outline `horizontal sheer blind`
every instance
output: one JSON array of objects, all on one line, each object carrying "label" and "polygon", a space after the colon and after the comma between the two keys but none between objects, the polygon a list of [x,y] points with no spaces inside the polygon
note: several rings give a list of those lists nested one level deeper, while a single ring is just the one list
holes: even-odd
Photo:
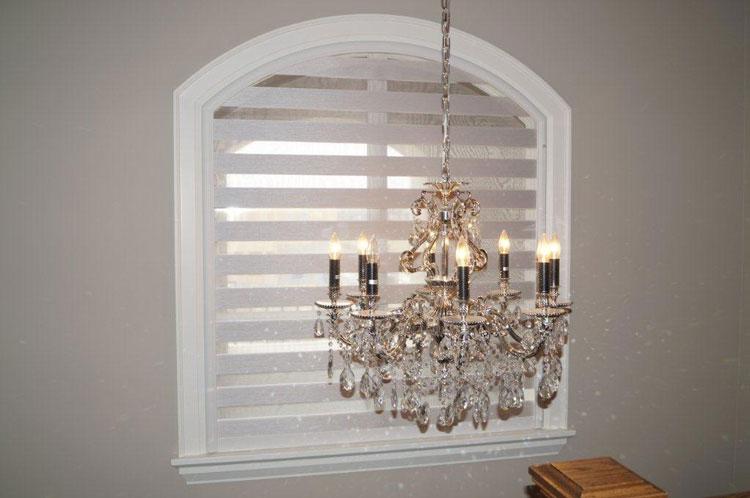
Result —
[{"label": "horizontal sheer blind", "polygon": [[[381,290],[383,301],[394,306],[423,283],[424,275],[398,272],[398,256],[406,248],[412,220],[409,208],[425,182],[440,175],[440,65],[436,62],[375,54],[330,57],[301,64],[240,91],[216,110],[213,121],[214,147],[213,221],[208,231],[214,238],[213,251],[208,251],[207,274],[215,277],[213,324],[215,328],[214,390],[208,406],[217,451],[272,448],[423,436],[413,423],[387,412],[375,415],[368,399],[341,397],[337,376],[343,365],[337,355],[333,383],[326,377],[327,340],[313,339],[314,301],[327,295],[327,241],[334,230],[342,241],[342,285],[353,290],[356,284],[356,240],[361,230],[376,235],[382,245]],[[452,175],[466,181],[482,207],[482,235],[491,265],[473,279],[472,291],[476,296],[496,287],[496,238],[506,228],[513,238],[512,281],[528,298],[533,292],[533,240],[536,230],[536,131],[534,123],[514,101],[470,75],[454,70],[451,101]],[[538,426],[540,419],[530,381],[523,413],[500,421],[495,410],[486,431],[519,430]],[[453,428],[453,433],[474,432],[470,419]],[[426,434],[437,434],[433,423]]]}]

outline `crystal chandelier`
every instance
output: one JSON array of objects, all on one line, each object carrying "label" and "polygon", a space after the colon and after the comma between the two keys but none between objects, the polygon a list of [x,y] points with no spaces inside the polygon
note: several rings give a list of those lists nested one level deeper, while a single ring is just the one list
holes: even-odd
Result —
[{"label": "crystal chandelier", "polygon": [[[450,15],[449,0],[441,0],[442,12],[442,178],[428,184],[411,206],[415,221],[409,239],[410,248],[400,255],[400,271],[426,273],[426,283],[395,309],[379,308],[378,275],[379,256],[376,238],[359,237],[359,290],[351,295],[342,293],[339,284],[341,247],[335,232],[329,244],[329,294],[327,299],[316,301],[319,316],[315,323],[314,336],[323,338],[327,328],[329,343],[328,376],[332,379],[334,341],[338,346],[345,365],[339,377],[341,393],[350,397],[357,388],[363,398],[372,398],[375,412],[391,411],[424,426],[428,426],[432,414],[437,413],[437,426],[445,431],[470,414],[476,427],[484,426],[489,420],[491,399],[497,391],[499,411],[506,412],[518,411],[524,404],[523,378],[535,375],[539,361],[542,370],[537,391],[539,399],[546,404],[554,397],[560,385],[562,370],[560,356],[567,337],[567,318],[573,304],[558,301],[559,281],[560,243],[554,235],[549,239],[543,233],[537,243],[535,308],[523,310],[513,303],[521,298],[521,293],[510,286],[510,240],[505,230],[499,235],[498,246],[500,275],[497,289],[484,296],[470,297],[470,281],[472,273],[485,270],[488,264],[488,253],[482,248],[478,230],[479,203],[464,187],[465,183],[452,179],[449,171],[450,153],[449,99]],[[364,370],[358,385],[352,367],[359,364]],[[320,317],[321,310],[327,314],[327,326]],[[438,405],[431,411],[430,402]]]}]

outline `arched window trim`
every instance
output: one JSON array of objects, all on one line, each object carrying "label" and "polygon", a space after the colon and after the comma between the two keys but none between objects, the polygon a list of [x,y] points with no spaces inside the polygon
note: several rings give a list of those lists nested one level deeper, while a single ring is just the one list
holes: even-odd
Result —
[{"label": "arched window trim", "polygon": [[[197,72],[174,92],[175,230],[175,265],[178,384],[179,457],[172,461],[188,482],[209,482],[316,474],[556,454],[574,432],[567,428],[567,351],[563,356],[564,376],[558,396],[544,414],[543,429],[522,434],[482,433],[469,437],[448,437],[434,443],[396,441],[385,446],[370,446],[359,451],[324,449],[299,453],[221,455],[210,452],[214,436],[207,422],[208,381],[211,377],[214,338],[207,335],[205,310],[213,306],[211,293],[204,292],[213,276],[204,273],[204,262],[213,237],[206,221],[206,206],[210,206],[211,182],[206,181],[213,155],[212,116],[219,104],[238,90],[296,63],[319,57],[351,53],[380,52],[440,60],[440,25],[429,21],[399,16],[368,14],[322,18],[278,29],[249,41],[226,53]],[[538,189],[546,195],[537,205],[538,230],[553,229],[559,234],[566,257],[561,268],[562,289],[570,289],[570,204],[571,108],[545,81],[520,62],[497,47],[459,30],[452,29],[452,65],[481,79],[499,89],[525,108],[538,125]]]}]

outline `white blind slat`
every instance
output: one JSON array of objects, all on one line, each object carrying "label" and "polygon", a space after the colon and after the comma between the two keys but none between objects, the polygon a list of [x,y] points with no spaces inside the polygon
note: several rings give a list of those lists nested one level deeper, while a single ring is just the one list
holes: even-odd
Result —
[{"label": "white blind slat", "polygon": [[[266,222],[216,222],[216,240],[222,241],[226,240],[231,241],[253,240],[260,241],[289,240],[295,241],[304,240],[323,240],[327,241],[331,233],[331,226],[335,222],[335,229],[340,239],[345,240],[355,240],[363,230],[363,224],[367,224],[370,233],[376,233],[382,239],[399,239],[412,228],[412,222],[389,221],[339,222],[293,221],[271,221]],[[508,230],[514,238],[521,239],[533,238],[534,230],[534,223],[529,221],[509,221],[483,223],[482,228],[488,234],[499,234],[502,229]],[[534,191],[529,193],[534,196]]]},{"label": "white blind slat", "polygon": [[[435,170],[440,164],[440,158],[428,157],[357,156],[275,155],[218,153],[215,159],[215,168],[218,172],[242,174],[307,174],[311,173],[323,175],[376,175],[381,176],[410,174],[416,176],[431,176],[435,174]],[[519,178],[536,178],[536,161],[532,159],[482,159],[452,158],[451,169],[457,177],[469,178],[479,176],[489,176]]]},{"label": "white blind slat", "polygon": [[[262,307],[294,306],[309,305],[325,297],[326,293],[326,286],[322,285],[318,287],[264,288],[220,288],[216,289],[215,297],[216,309]],[[418,287],[413,284],[395,285],[384,285],[380,284],[380,291],[390,301],[397,302],[407,297]],[[522,291],[528,296],[532,287],[531,282],[518,282],[513,286]],[[471,290],[478,294],[492,290],[491,285],[474,285]]]},{"label": "white blind slat", "polygon": [[[320,262],[325,260],[318,255],[312,256],[288,255],[221,255],[216,258],[216,273],[220,275],[233,274],[261,274],[270,273],[274,274],[283,272],[292,274],[307,273],[316,270],[320,271]],[[529,251],[513,253],[512,262],[514,270],[534,268],[534,253]],[[383,268],[394,269],[398,268],[400,255],[393,253],[381,254],[381,264]],[[490,273],[498,263],[496,254],[488,251]],[[356,262],[356,255],[344,253],[344,257]],[[354,271],[354,265],[349,265],[342,271]]]},{"label": "white blind slat", "polygon": [[[287,435],[304,433],[315,434],[338,431],[345,427],[358,428],[347,432],[355,433],[370,429],[386,427],[392,430],[396,428],[406,428],[414,432],[414,421],[400,417],[393,417],[389,409],[386,413],[376,414],[372,411],[357,413],[328,415],[292,416],[269,417],[250,419],[223,419],[219,421],[219,433],[221,437],[231,437],[245,434],[270,435]],[[523,419],[531,417],[534,412],[534,408],[530,400],[516,422],[526,426]],[[438,413],[438,408],[434,407],[430,409],[431,420],[436,420]],[[497,404],[490,404],[491,414],[497,414]]]},{"label": "white blind slat", "polygon": [[[216,187],[214,203],[216,208],[233,207],[257,208],[261,207],[298,208],[352,208],[385,209],[396,206],[409,206],[418,197],[419,191],[408,189],[350,189],[346,188],[316,189],[305,189],[283,188],[274,189],[228,188]],[[489,195],[480,197],[476,195],[484,207],[533,208],[536,202],[536,192],[532,190],[522,190],[516,191],[509,190],[505,191],[494,191]]]},{"label": "white blind slat", "polygon": [[[243,90],[222,105],[230,107],[267,108],[317,110],[388,112],[428,114],[438,114],[440,98],[438,94],[403,92],[374,92],[351,90],[334,90],[299,88],[259,87],[250,87]],[[506,97],[463,95],[453,95],[450,102],[452,115],[500,116],[526,116],[526,112],[512,100]]]},{"label": "white blind slat", "polygon": [[[441,126],[345,123],[285,121],[241,119],[215,119],[214,124],[214,138],[218,140],[249,141],[282,141],[336,143],[389,144],[438,144],[441,139]],[[459,145],[484,145],[518,147],[535,147],[536,131],[532,129],[507,127],[483,127],[451,126],[452,143]]]},{"label": "white blind slat", "polygon": [[[434,83],[440,80],[440,65],[433,62],[412,58],[408,59],[365,57],[333,57],[313,60],[300,63],[284,70],[284,75],[315,76],[329,78],[348,78],[370,80],[414,81]],[[451,68],[451,77],[453,82],[467,82],[481,83],[479,79],[470,74],[455,68]]]}]

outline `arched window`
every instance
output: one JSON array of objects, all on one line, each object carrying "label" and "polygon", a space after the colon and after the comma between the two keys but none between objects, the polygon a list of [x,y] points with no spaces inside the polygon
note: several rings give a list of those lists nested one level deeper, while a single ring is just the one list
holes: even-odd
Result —
[{"label": "arched window", "polygon": [[[175,92],[176,237],[180,427],[180,456],[174,463],[190,482],[282,476],[548,454],[558,450],[568,436],[566,379],[553,405],[544,411],[536,403],[531,379],[523,412],[505,420],[493,417],[487,428],[476,430],[469,420],[455,427],[449,436],[432,427],[425,432],[400,418],[372,413],[367,400],[342,398],[326,374],[327,341],[312,339],[313,301],[325,293],[327,240],[334,229],[342,237],[344,252],[354,254],[354,243],[360,230],[377,234],[384,243],[384,298],[396,304],[424,275],[398,273],[397,255],[405,248],[410,226],[409,206],[426,180],[440,175],[439,26],[430,22],[393,16],[361,15],[322,19],[282,29],[248,42],[204,68]],[[554,91],[522,64],[498,49],[459,31],[454,34],[452,92],[453,175],[468,180],[483,209],[481,232],[490,253],[501,228],[509,229],[514,241],[514,281],[527,297],[533,295],[533,240],[540,231],[555,229],[569,255],[570,111]],[[496,272],[488,271],[476,281],[478,293],[495,285]],[[343,270],[343,286],[356,278],[354,262]],[[562,268],[563,288],[569,289],[569,266]]]}]

